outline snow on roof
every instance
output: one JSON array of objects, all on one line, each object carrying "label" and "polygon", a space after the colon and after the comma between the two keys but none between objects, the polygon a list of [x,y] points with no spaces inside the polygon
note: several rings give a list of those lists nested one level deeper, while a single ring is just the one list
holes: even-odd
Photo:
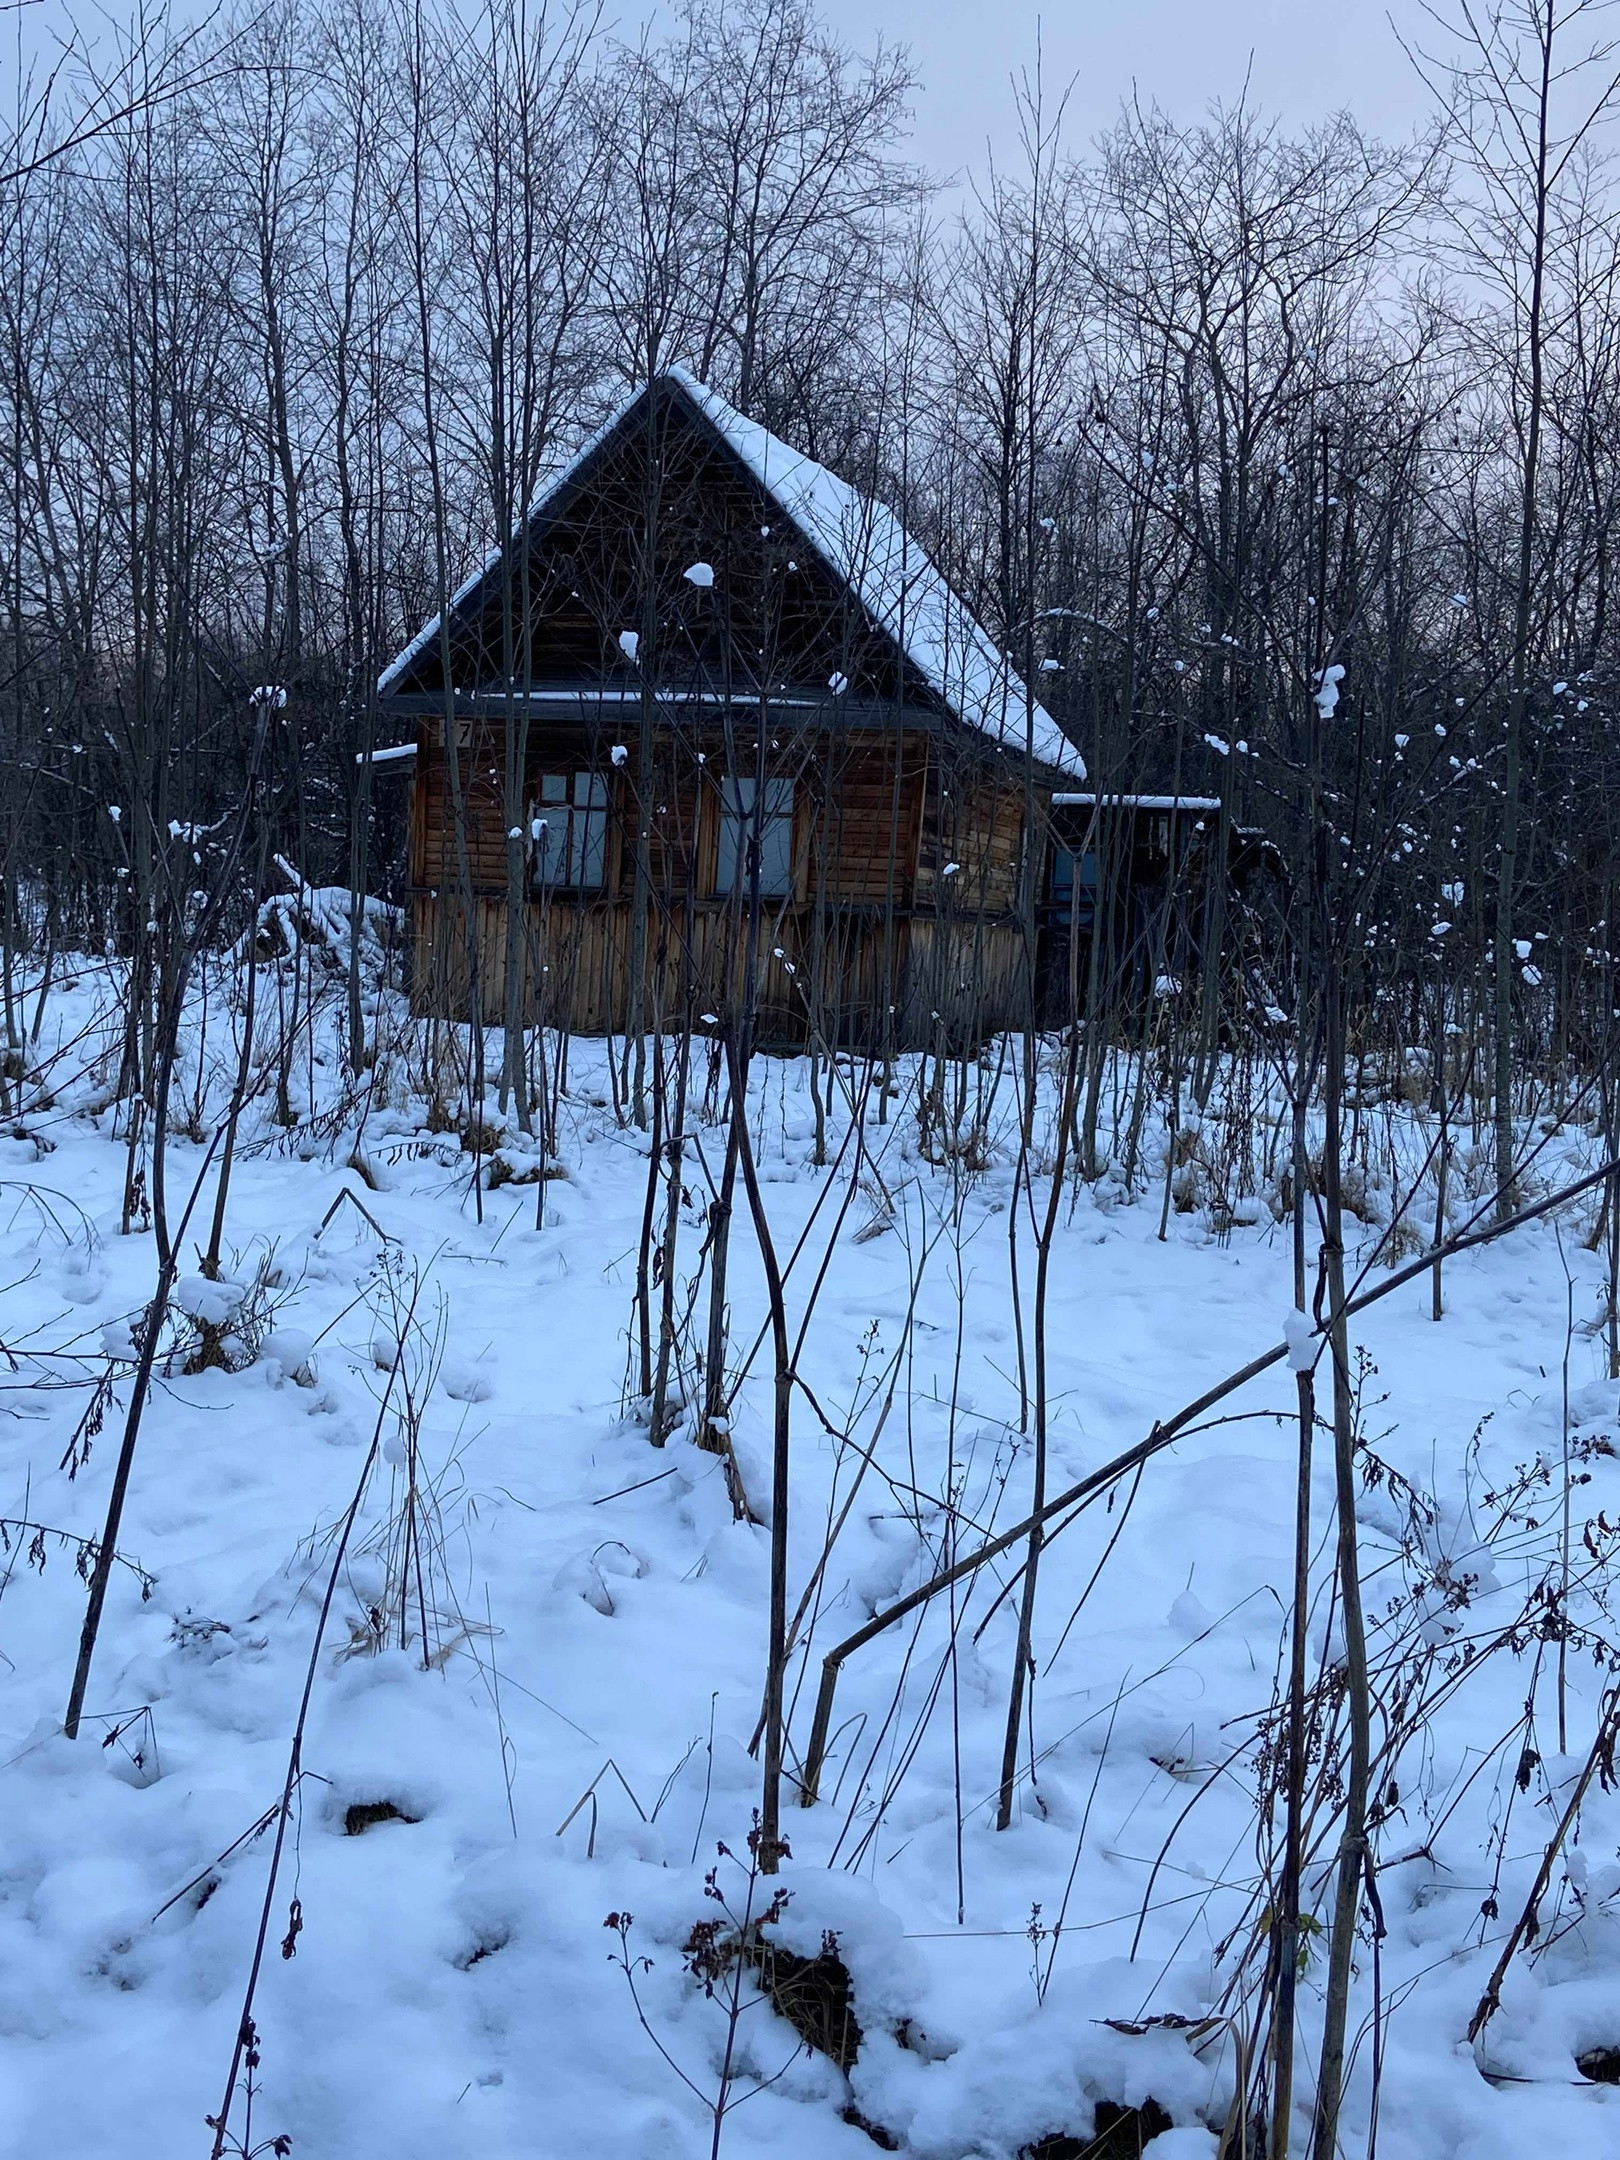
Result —
[{"label": "snow on roof", "polygon": [[[1130,807],[1153,811],[1189,810],[1204,811],[1219,811],[1219,798],[1202,796],[1122,793],[1106,793],[1103,798],[1104,807]],[[1092,793],[1056,792],[1051,797],[1052,807],[1094,807],[1099,799]]]},{"label": "snow on roof", "polygon": [[895,514],[739,413],[682,368],[669,371],[768,493],[774,497],[955,714],[1011,751],[1029,750],[1039,761],[1083,780],[1086,771],[1079,753],[1040,705]]},{"label": "snow on roof", "polygon": [[[959,719],[1016,755],[1027,751],[1044,764],[1082,781],[1086,776],[1084,761],[894,513],[742,415],[682,367],[667,373],[842,581],[856,593],[875,622],[891,636],[936,694]],[[637,402],[641,392],[618,410],[551,480],[530,511],[531,521],[545,510]],[[440,626],[436,616],[379,678],[378,691],[385,692],[430,645]],[[465,601],[499,560],[499,549],[451,598],[452,611]]]},{"label": "snow on roof", "polygon": [[[442,617],[435,614],[379,676],[377,685],[378,695],[386,695],[398,678],[417,661],[437,637]],[[502,549],[496,548],[490,552],[483,562],[450,596],[448,611],[451,615],[468,599],[499,562]]]}]

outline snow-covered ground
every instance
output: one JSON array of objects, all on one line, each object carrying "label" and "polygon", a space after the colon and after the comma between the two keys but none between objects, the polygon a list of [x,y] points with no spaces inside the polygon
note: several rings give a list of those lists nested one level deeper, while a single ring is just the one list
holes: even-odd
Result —
[{"label": "snow-covered ground", "polygon": [[[155,1280],[152,1236],[118,1234],[126,1158],[99,1059],[106,978],[90,966],[51,999],[42,1056],[54,1096],[0,1142],[0,1515],[48,1528],[10,1532],[0,1592],[0,2149],[27,2155],[207,2154],[243,2006],[293,1734],[339,1531],[378,1437],[315,1672],[298,1784],[256,1988],[251,2120],[237,2089],[230,2150],[288,2137],[297,2160],[708,2155],[728,2016],[682,1958],[695,1922],[744,1900],[764,1657],[769,1529],[734,1517],[721,1461],[679,1434],[658,1452],[626,1399],[648,1142],[609,1109],[604,1046],[574,1044],[553,1180],[498,1185],[475,1218],[467,1156],[393,1053],[347,1119],[308,1119],[340,1089],[335,1052],[300,1053],[289,1129],[252,1105],[228,1207],[230,1369],[181,1370],[196,1330],[181,1310],[140,1441],[119,1547],[142,1570],[116,1568],[80,1739],[59,1730],[85,1601],[71,1545],[100,1525],[129,1389],[129,1330]],[[854,2156],[877,2149],[850,2109],[919,2156],[1010,2156],[1048,2132],[1089,2132],[1095,2103],[1157,2101],[1176,2125],[1153,2153],[1209,2156],[1232,2091],[1232,1966],[1264,1915],[1255,1784],[1284,1643],[1294,1517],[1294,1382],[1279,1365],[1055,1537],[1042,1564],[1034,1696],[1012,1828],[993,1827],[1017,1602],[1004,1561],[850,1659],[820,1805],[788,1808],[781,1941],[813,1956],[830,1929],[853,1978],[862,2043],[849,2079],[764,2006],[742,2012],[723,2151]],[[1599,1780],[1478,2053],[1465,2028],[1590,1746],[1605,1676],[1589,1641],[1568,1649],[1566,1750],[1557,1745],[1557,1649],[1524,1602],[1557,1557],[1566,1433],[1573,1435],[1574,1617],[1604,1634],[1597,1516],[1620,1517],[1615,1396],[1592,1322],[1604,1292],[1591,1200],[1447,1267],[1444,1321],[1415,1282],[1359,1319],[1365,1436],[1383,1465],[1360,1515],[1374,1654],[1436,1699],[1379,1785],[1383,1943],[1359,1950],[1345,2150],[1366,2150],[1377,1993],[1383,2160],[1611,2150],[1620,2092],[1581,2079],[1576,2052],[1620,2041],[1619,1807]],[[869,1450],[793,1679],[792,1746],[802,1752],[824,1650],[935,1567],[954,1491],[959,1552],[1028,1506],[1009,1257],[1013,1090],[1002,1090],[983,1171],[923,1160],[909,1097],[867,1133],[893,1212],[884,1231],[842,1167],[816,1169],[806,1062],[760,1060],[751,1123],[795,1328],[813,1295],[794,1406],[790,1610]],[[1217,1231],[1194,1186],[1159,1238],[1161,1138],[1150,1136],[1138,1195],[1110,1176],[1066,1198],[1054,1243],[1048,1324],[1053,1489],[1110,1458],[1281,1334],[1293,1287],[1289,1237],[1262,1203]],[[768,1511],[769,1345],[752,1359],[733,1424],[754,1512]],[[680,1266],[690,1265],[723,1143],[697,1061]],[[733,1241],[732,1360],[764,1324],[758,1252],[741,1203]],[[1548,1140],[1546,1179],[1594,1159],[1575,1125]],[[1303,1986],[1303,2061],[1314,2058],[1321,1946]],[[169,1183],[183,1200],[206,1149],[178,1138]],[[1314,1521],[1331,1527],[1331,1449],[1318,1445]],[[216,998],[219,1071],[232,1062],[228,1011]],[[206,1237],[211,1175],[187,1242]]]}]

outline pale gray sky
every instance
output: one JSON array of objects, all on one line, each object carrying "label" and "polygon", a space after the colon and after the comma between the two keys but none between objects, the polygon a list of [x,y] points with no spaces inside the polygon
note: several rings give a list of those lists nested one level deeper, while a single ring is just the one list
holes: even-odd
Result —
[{"label": "pale gray sky", "polygon": [[883,0],[881,0],[821,0],[827,20],[853,44],[868,45],[876,34],[910,46],[923,84],[916,101],[916,153],[937,171],[982,166],[987,140],[1001,157],[1011,146],[1015,122],[1009,78],[1043,54],[1045,84],[1054,96],[1073,83],[1066,123],[1078,146],[1110,124],[1134,83],[1144,103],[1155,99],[1179,120],[1194,119],[1215,99],[1235,100],[1248,76],[1256,104],[1297,125],[1346,107],[1372,132],[1400,137],[1420,124],[1429,102],[1389,24],[1392,15],[1410,41],[1438,36],[1416,0],[1211,0]]}]

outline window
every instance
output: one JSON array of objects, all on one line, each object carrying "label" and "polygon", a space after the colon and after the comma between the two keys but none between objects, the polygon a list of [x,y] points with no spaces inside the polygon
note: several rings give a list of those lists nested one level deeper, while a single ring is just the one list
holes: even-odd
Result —
[{"label": "window", "polygon": [[761,792],[754,778],[729,777],[723,783],[716,891],[748,893],[750,881],[750,843],[758,839],[759,890],[763,896],[785,896],[791,892],[793,871],[793,782],[788,779],[766,779]]},{"label": "window", "polygon": [[588,772],[542,774],[539,799],[530,824],[534,850],[534,882],[539,887],[597,889],[604,884],[608,795],[606,777]]},{"label": "window", "polygon": [[1060,848],[1054,851],[1050,876],[1049,901],[1056,921],[1089,932],[1095,920],[1097,882],[1097,860],[1094,852],[1087,851],[1077,857],[1072,851]]}]

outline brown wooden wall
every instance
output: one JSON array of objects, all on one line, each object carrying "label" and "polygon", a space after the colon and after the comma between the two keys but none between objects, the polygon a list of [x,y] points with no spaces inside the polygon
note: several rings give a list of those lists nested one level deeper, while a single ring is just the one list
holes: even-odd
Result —
[{"label": "brown wooden wall", "polygon": [[[878,1049],[977,1040],[1028,1018],[1032,968],[1021,914],[1026,800],[1021,776],[982,757],[954,756],[938,737],[915,730],[775,739],[766,771],[796,779],[793,893],[763,902],[757,975],[761,1038],[784,1045],[818,1039]],[[659,731],[646,790],[635,784],[634,712],[618,719],[628,756],[616,766],[607,734],[587,743],[580,731],[530,730],[525,807],[543,771],[598,769],[611,781],[606,882],[601,892],[524,898],[522,1018],[596,1035],[623,1030],[631,1014],[632,870],[638,815],[649,833],[651,890],[644,1020],[678,1026],[687,1015],[735,1013],[742,999],[747,914],[739,899],[714,893],[723,772],[752,769],[756,733]],[[471,947],[476,947],[483,1019],[505,1018],[507,849],[501,746],[482,730],[460,752],[474,899],[471,945],[462,893],[450,776],[437,746],[424,742],[416,781],[413,864],[413,995],[418,1011],[468,1018]],[[1036,796],[1041,830],[1048,798]]]},{"label": "brown wooden wall", "polygon": [[908,757],[897,744],[859,742],[829,756],[823,800],[812,840],[811,887],[827,898],[874,906],[908,906],[914,903],[922,805],[926,786],[926,763],[919,744]]},{"label": "brown wooden wall", "polygon": [[[1030,976],[1021,925],[981,918],[947,921],[914,914],[887,919],[800,904],[770,918],[758,965],[758,1037],[766,1046],[789,1047],[816,1040],[830,1046],[902,1050],[974,1043],[1028,1021]],[[621,1032],[628,1020],[632,911],[627,903],[578,907],[529,903],[524,922],[523,1024],[564,1026],[584,1036]],[[655,920],[649,939],[645,1020],[649,1028],[723,1023],[742,1002],[744,943],[732,912],[711,906],[694,910],[690,938],[675,925]],[[470,962],[463,908],[454,894],[413,901],[412,999],[418,1012],[468,1019]],[[505,1020],[507,907],[500,899],[482,898],[475,903],[482,1019],[492,1025]]]},{"label": "brown wooden wall", "polygon": [[[912,905],[925,826],[924,803],[930,784],[928,737],[915,730],[885,739],[866,735],[781,737],[767,759],[767,772],[796,781],[796,891],[871,905]],[[627,709],[622,720],[624,761],[615,765],[610,730],[529,730],[522,805],[514,822],[525,824],[543,772],[598,769],[610,784],[610,836],[606,890],[630,882],[638,808],[648,829],[650,882],[659,893],[713,895],[717,869],[722,777],[729,768],[751,775],[757,729],[740,726],[729,746],[723,733],[661,730],[654,742],[649,783],[643,793],[637,782],[636,713]],[[456,776],[434,740],[421,744],[413,805],[412,885],[420,890],[460,881],[455,808],[457,778],[466,809],[468,863],[475,892],[505,893],[508,884],[503,745],[493,732],[481,729],[458,752]],[[1006,804],[1021,820],[1021,809],[1009,794]]]},{"label": "brown wooden wall", "polygon": [[[920,827],[915,895],[918,904],[941,903],[958,910],[1011,915],[1020,909],[1026,800],[1022,782],[1015,770],[1002,771],[938,756],[931,762]],[[1044,828],[1047,795],[1036,791],[1036,839]]]}]

